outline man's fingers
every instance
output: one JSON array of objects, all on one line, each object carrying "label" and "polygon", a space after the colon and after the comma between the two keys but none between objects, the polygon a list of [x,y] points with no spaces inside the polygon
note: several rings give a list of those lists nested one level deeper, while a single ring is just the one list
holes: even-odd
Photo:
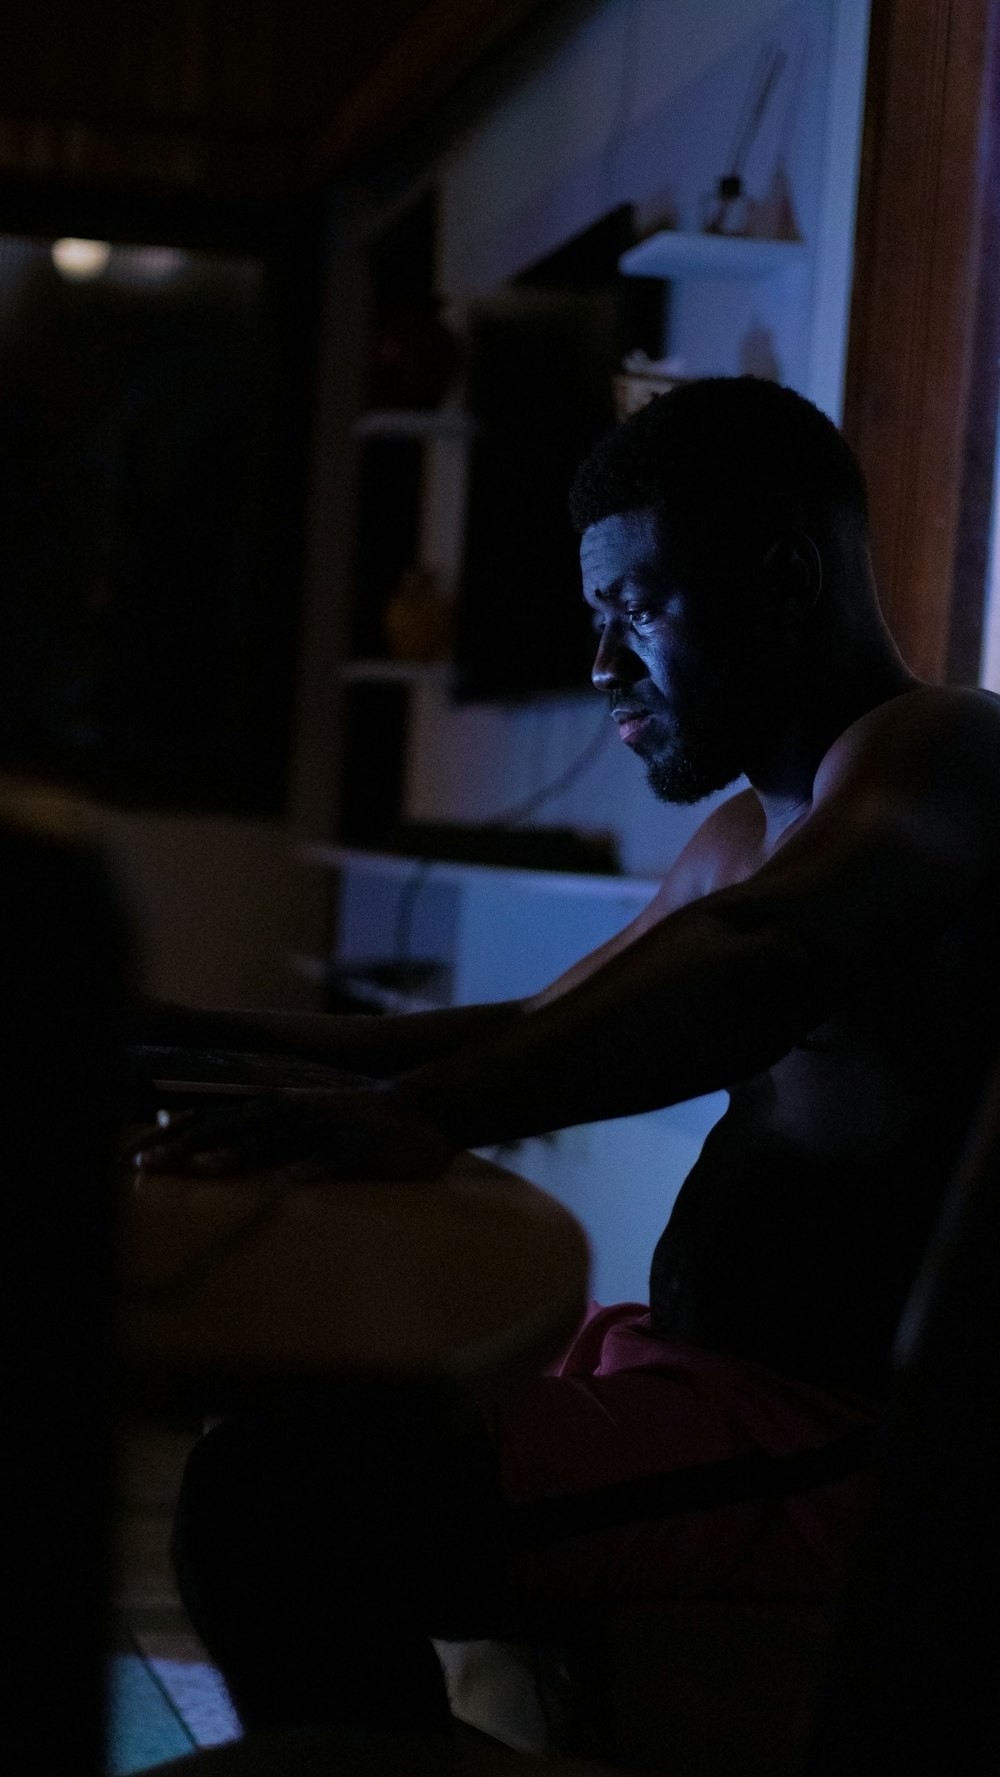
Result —
[{"label": "man's fingers", "polygon": [[300,1110],[293,1116],[284,1108],[272,1104],[211,1115],[187,1112],[168,1117],[165,1126],[150,1134],[134,1155],[134,1164],[142,1170],[153,1172],[185,1171],[208,1177],[258,1170],[288,1159],[304,1158],[311,1148],[314,1120]]},{"label": "man's fingers", "polygon": [[231,1148],[216,1147],[197,1151],[191,1158],[192,1169],[205,1176],[223,1176],[229,1173],[247,1169],[246,1162]]},{"label": "man's fingers", "polygon": [[373,1178],[438,1177],[453,1156],[451,1147],[437,1131],[415,1122],[400,1122],[377,1105],[345,1099],[335,1107],[326,1096],[321,1104],[306,1105],[300,1100],[261,1104],[211,1114],[184,1112],[158,1119],[159,1127],[144,1134],[133,1157],[137,1169],[147,1172],[187,1172],[208,1178],[280,1167],[303,1183],[324,1178]]},{"label": "man's fingers", "polygon": [[168,1171],[173,1169],[182,1170],[189,1157],[182,1142],[139,1147],[133,1155],[133,1163],[139,1170],[150,1171]]},{"label": "man's fingers", "polygon": [[144,1133],[133,1156],[133,1162],[140,1170],[157,1171],[184,1170],[191,1166],[203,1171],[200,1163],[203,1157],[211,1157],[213,1169],[221,1171],[227,1169],[222,1163],[224,1155],[235,1160],[231,1143],[224,1133],[218,1132],[213,1119],[199,1119],[194,1112],[187,1111],[175,1113],[160,1111],[157,1116],[157,1129]]}]

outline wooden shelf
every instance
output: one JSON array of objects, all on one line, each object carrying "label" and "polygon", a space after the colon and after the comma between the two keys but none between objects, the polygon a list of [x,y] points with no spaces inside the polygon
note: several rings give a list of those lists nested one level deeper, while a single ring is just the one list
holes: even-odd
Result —
[{"label": "wooden shelf", "polygon": [[659,232],[629,249],[619,260],[619,271],[626,276],[657,277],[669,280],[684,278],[754,278],[774,275],[804,262],[805,250],[803,243],[667,230]]},{"label": "wooden shelf", "polygon": [[418,439],[450,438],[466,440],[471,438],[479,428],[474,416],[461,409],[443,408],[428,410],[383,409],[369,411],[359,416],[352,426],[353,435],[360,438],[391,437]]}]

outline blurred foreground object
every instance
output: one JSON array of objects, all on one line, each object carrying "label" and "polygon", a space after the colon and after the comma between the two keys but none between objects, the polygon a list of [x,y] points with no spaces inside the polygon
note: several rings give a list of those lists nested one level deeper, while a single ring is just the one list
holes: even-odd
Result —
[{"label": "blurred foreground object", "polygon": [[0,851],[5,900],[0,946],[4,1010],[9,1025],[2,1109],[9,1229],[7,1289],[13,1333],[7,1420],[17,1430],[6,1472],[14,1494],[9,1518],[29,1557],[11,1568],[7,1597],[17,1629],[8,1656],[7,1728],[13,1744],[32,1748],[26,1768],[73,1771],[79,1777],[103,1774],[109,1576],[110,1438],[114,1392],[113,1315],[116,1144],[123,1013],[130,971],[125,929],[98,853],[87,839],[84,818],[69,799],[37,787],[0,778]]}]

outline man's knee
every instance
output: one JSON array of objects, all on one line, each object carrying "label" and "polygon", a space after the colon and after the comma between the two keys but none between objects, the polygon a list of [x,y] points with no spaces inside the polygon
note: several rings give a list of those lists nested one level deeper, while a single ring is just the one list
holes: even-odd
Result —
[{"label": "man's knee", "polygon": [[475,1405],[451,1390],[377,1383],[295,1394],[281,1408],[223,1419],[192,1450],[182,1484],[173,1537],[173,1556],[179,1584],[191,1614],[274,1607],[278,1597],[331,1612],[391,1609],[398,1620],[417,1621],[430,1633],[464,1633],[483,1612],[493,1620],[501,1588],[503,1512],[495,1454]]},{"label": "man's knee", "polygon": [[264,1559],[273,1560],[276,1552],[273,1536],[277,1511],[268,1509],[269,1486],[264,1471],[267,1450],[250,1421],[231,1419],[214,1426],[191,1451],[184,1472],[172,1530],[170,1554],[182,1598],[199,1629],[206,1614],[233,1609],[240,1593],[245,1601],[252,1584],[260,1586]]}]

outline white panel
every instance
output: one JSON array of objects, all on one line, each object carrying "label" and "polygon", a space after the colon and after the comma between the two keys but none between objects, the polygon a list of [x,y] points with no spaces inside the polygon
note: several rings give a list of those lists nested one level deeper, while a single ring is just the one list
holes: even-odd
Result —
[{"label": "white panel", "polygon": [[1000,694],[1000,427],[998,427],[997,451],[995,461],[990,559],[988,570],[984,644],[981,683],[986,687]]},{"label": "white panel", "polygon": [[618,895],[610,882],[608,896],[573,895],[572,890],[554,895],[533,889],[525,877],[525,886],[515,885],[508,877],[485,873],[470,880],[463,896],[454,975],[454,997],[459,1004],[491,1001],[534,994],[629,923],[649,900],[654,888],[638,891],[624,883]]},{"label": "white panel", "polygon": [[802,390],[839,424],[842,413],[853,268],[855,224],[868,48],[870,0],[839,0],[833,11],[833,27],[829,49],[828,104],[825,123],[823,183],[816,230],[809,361]]},{"label": "white panel", "polygon": [[578,1217],[588,1234],[593,1251],[592,1294],[599,1303],[648,1300],[648,1275],[653,1249],[667,1221],[684,1178],[697,1159],[705,1136],[727,1106],[726,1094],[716,1093],[656,1112],[562,1131],[547,1139],[534,1139],[503,1150],[485,1150],[553,1195]]}]

